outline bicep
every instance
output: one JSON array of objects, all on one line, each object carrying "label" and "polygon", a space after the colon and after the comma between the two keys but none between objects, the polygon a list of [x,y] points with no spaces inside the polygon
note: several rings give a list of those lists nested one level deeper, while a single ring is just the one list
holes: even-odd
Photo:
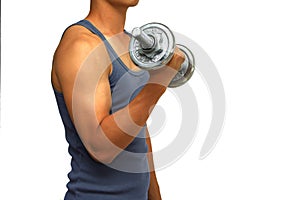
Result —
[{"label": "bicep", "polygon": [[95,48],[88,47],[79,49],[78,48],[74,48],[68,52],[65,52],[59,71],[59,79],[66,104],[68,110],[71,118],[82,141],[88,150],[90,145],[91,147],[95,137],[99,124],[109,113],[111,102],[110,87],[108,78],[110,69],[109,70],[110,62],[105,48],[103,45],[99,45]]}]

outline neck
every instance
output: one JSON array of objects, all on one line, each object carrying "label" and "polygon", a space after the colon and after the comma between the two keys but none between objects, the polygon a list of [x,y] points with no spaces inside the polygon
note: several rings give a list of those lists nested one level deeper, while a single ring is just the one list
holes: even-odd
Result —
[{"label": "neck", "polygon": [[126,15],[128,7],[124,6],[119,6],[113,5],[105,1],[92,1],[90,11],[87,17],[85,18],[88,20],[92,23],[105,35],[109,37],[122,32],[124,31],[125,22],[126,18]]}]

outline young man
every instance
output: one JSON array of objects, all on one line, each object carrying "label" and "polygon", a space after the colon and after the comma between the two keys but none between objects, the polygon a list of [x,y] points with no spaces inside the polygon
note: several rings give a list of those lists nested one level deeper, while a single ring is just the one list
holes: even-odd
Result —
[{"label": "young man", "polygon": [[157,200],[161,199],[159,188],[155,174],[152,156],[151,142],[147,128],[146,122],[153,108],[180,67],[184,59],[183,54],[177,48],[171,61],[165,66],[158,70],[147,72],[134,65],[129,56],[128,49],[130,35],[124,31],[127,8],[137,5],[138,0],[91,0],[90,12],[86,18],[66,29],[54,55],[51,79],[60,114],[65,128],[66,138],[69,144],[69,152],[72,157],[71,165],[72,169],[68,176],[70,180],[67,186],[68,190],[64,200]]}]

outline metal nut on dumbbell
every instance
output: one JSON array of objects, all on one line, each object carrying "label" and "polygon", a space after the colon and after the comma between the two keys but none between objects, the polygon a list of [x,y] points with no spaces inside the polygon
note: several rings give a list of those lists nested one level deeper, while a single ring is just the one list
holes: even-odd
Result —
[{"label": "metal nut on dumbbell", "polygon": [[[150,23],[133,29],[129,48],[130,54],[131,59],[136,65],[142,69],[147,70],[153,70],[158,69],[165,65],[170,61],[174,54],[175,46],[175,38],[171,30],[166,26],[162,24],[158,23]],[[195,67],[195,62],[194,57],[192,53],[188,48],[183,45],[178,44],[176,45],[185,55],[185,59],[178,72],[169,85],[169,87],[177,87],[182,85],[190,79],[193,74]]]}]

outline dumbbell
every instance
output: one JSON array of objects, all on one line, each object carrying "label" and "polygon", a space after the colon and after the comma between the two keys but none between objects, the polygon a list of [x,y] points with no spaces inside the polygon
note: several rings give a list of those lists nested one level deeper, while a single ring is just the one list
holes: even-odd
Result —
[{"label": "dumbbell", "polygon": [[160,23],[149,23],[140,27],[134,28],[132,32],[132,36],[130,41],[129,48],[130,56],[133,62],[140,68],[146,70],[155,70],[160,68],[166,65],[170,61],[174,54],[175,45],[184,53],[185,59],[180,68],[178,72],[172,80],[168,87],[174,88],[182,85],[186,83],[192,76],[195,69],[195,60],[193,54],[185,45],[175,44],[175,39],[174,35],[170,29],[166,26]]}]

